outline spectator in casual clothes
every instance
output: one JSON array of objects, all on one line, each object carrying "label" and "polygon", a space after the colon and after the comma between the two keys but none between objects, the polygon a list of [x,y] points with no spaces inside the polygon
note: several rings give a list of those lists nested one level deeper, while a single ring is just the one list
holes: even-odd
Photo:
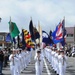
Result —
[{"label": "spectator in casual clothes", "polygon": [[4,56],[4,67],[8,66],[7,65],[8,58],[8,54],[7,50],[3,50]]},{"label": "spectator in casual clothes", "polygon": [[4,55],[2,50],[0,50],[0,75],[2,75],[2,71],[3,65]]}]

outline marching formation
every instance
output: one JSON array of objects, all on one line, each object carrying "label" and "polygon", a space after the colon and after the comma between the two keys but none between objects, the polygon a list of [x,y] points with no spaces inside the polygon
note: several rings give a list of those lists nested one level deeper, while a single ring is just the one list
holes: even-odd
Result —
[{"label": "marching formation", "polygon": [[[65,75],[66,70],[67,58],[65,53],[62,46],[62,49],[61,47],[59,51],[57,48],[50,46],[46,46],[45,48],[41,48],[39,47],[35,49],[35,54],[34,58],[35,64],[35,71],[36,75],[42,75],[43,69],[44,58],[45,59],[47,59],[49,63],[49,64],[57,75]],[[10,67],[11,75],[20,75],[21,71],[22,73],[24,69],[25,70],[28,65],[31,61],[32,53],[32,49],[31,51],[27,51],[26,47],[24,50],[20,49],[12,49],[12,52],[10,56],[9,55]]]},{"label": "marching formation", "polygon": [[66,70],[67,58],[63,49],[63,48],[64,47],[60,48],[60,50],[57,50],[57,48],[51,47],[49,46],[45,48],[44,53],[45,51],[45,56],[48,61],[50,64],[53,70],[54,70],[57,75],[65,75]]},{"label": "marching formation", "polygon": [[10,56],[9,55],[10,67],[11,75],[20,75],[21,71],[22,73],[24,69],[25,70],[28,65],[31,61],[32,51],[27,51],[27,49],[21,50],[23,49],[12,49],[12,52]]}]

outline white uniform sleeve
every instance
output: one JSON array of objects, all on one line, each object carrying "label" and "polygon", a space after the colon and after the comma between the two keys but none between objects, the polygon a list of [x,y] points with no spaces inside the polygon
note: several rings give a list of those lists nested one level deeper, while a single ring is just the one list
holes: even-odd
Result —
[{"label": "white uniform sleeve", "polygon": [[12,55],[9,56],[9,61],[13,61]]}]

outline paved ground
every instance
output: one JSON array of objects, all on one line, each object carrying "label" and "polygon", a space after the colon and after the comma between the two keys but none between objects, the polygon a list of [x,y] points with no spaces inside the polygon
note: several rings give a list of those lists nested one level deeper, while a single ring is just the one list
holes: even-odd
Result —
[{"label": "paved ground", "polygon": [[[67,75],[75,75],[75,57],[68,57],[67,67],[66,74]],[[31,62],[26,69],[27,70],[22,71],[24,72],[20,74],[22,75],[35,75],[35,71],[34,64],[35,63],[33,58],[32,56],[32,61]],[[12,75],[10,73],[9,66],[3,69],[3,74],[6,75]],[[56,75],[52,69],[49,63],[46,61],[48,66],[48,68],[50,72],[50,74],[49,74],[50,75]],[[47,71],[45,65],[44,66],[43,74],[42,75],[48,75],[48,74],[47,73]],[[34,57],[34,54],[33,55]]]}]

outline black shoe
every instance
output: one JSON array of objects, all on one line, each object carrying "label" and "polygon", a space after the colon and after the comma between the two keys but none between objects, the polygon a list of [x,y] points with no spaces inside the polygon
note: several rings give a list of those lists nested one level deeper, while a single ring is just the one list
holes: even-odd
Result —
[{"label": "black shoe", "polygon": [[2,75],[4,75],[3,72]]},{"label": "black shoe", "polygon": [[56,71],[55,72],[56,74]]},{"label": "black shoe", "polygon": [[0,75],[5,75],[3,73],[1,74]]}]

